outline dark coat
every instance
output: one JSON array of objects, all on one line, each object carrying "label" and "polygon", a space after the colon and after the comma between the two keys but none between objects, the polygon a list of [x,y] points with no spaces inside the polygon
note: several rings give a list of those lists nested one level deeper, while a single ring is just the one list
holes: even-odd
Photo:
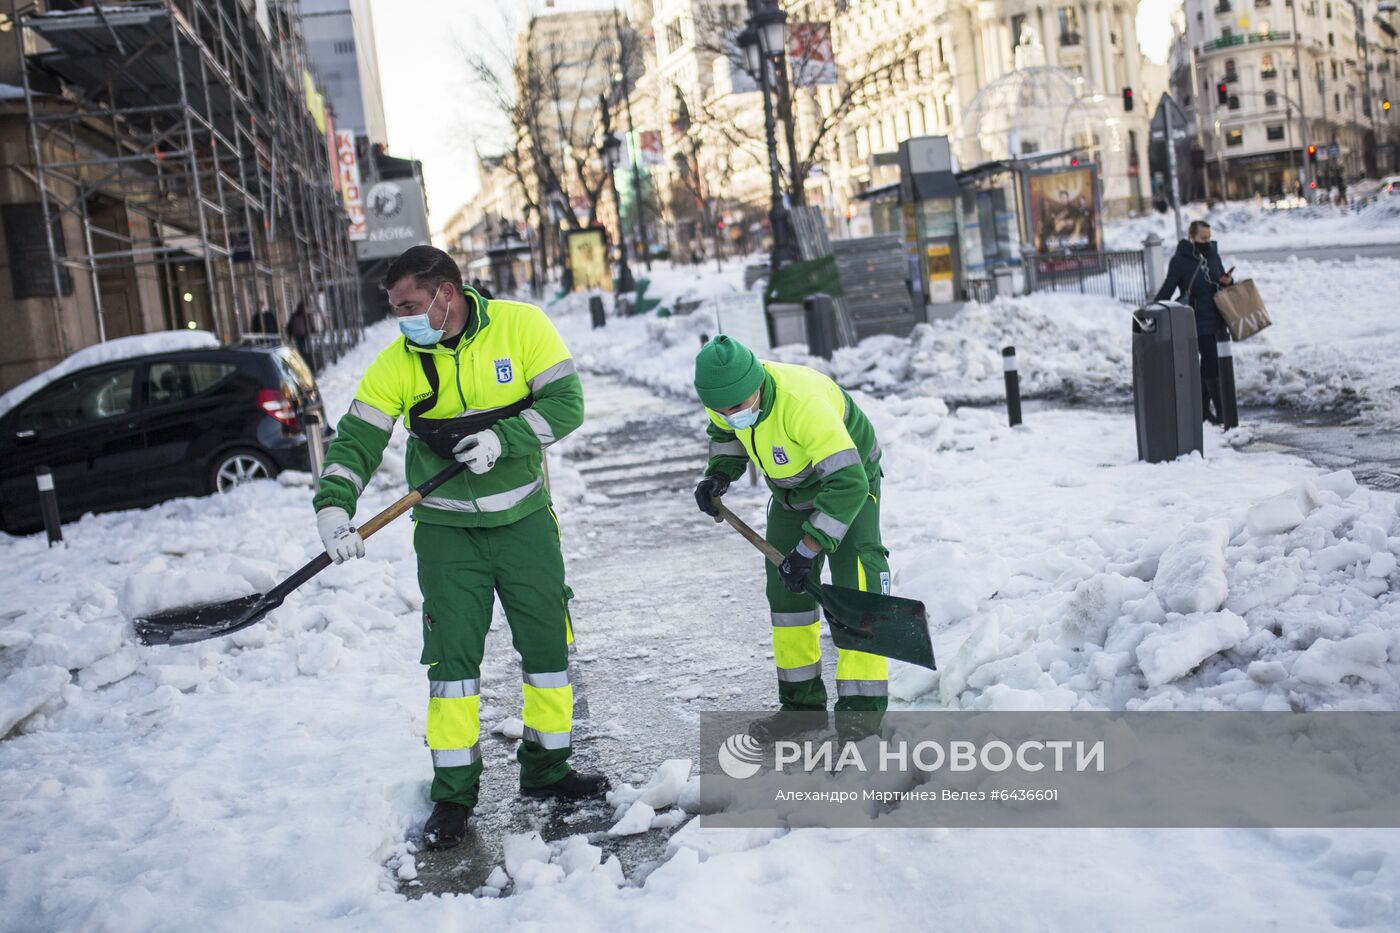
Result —
[{"label": "dark coat", "polygon": [[1198,247],[1187,239],[1181,239],[1175,254],[1169,262],[1164,280],[1154,299],[1158,301],[1170,300],[1179,289],[1182,302],[1192,307],[1195,313],[1197,335],[1215,334],[1224,327],[1224,322],[1216,307],[1215,296],[1221,287],[1219,283],[1225,272],[1215,241],[1204,247]]}]

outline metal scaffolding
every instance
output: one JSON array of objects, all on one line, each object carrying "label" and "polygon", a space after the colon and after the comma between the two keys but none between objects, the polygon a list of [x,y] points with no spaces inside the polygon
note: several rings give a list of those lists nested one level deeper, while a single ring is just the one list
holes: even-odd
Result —
[{"label": "metal scaffolding", "polygon": [[[91,277],[100,338],[104,340],[101,274],[149,265],[159,268],[169,327],[182,327],[197,317],[229,343],[255,332],[254,314],[271,309],[281,328],[300,301],[321,321],[314,350],[324,361],[338,358],[362,333],[356,269],[345,213],[334,188],[327,136],[313,119],[309,64],[293,1],[258,5],[251,0],[139,0],[117,6],[94,1],[77,9],[21,12],[15,32],[26,63],[23,86],[34,160],[32,180],[38,189],[47,232],[55,295],[62,296],[62,270]],[[58,237],[55,227],[76,219],[81,237]],[[117,223],[93,208],[99,203],[121,206]],[[61,89],[57,97],[34,87],[35,83]],[[195,297],[187,288],[200,290],[200,307],[189,308]]]}]

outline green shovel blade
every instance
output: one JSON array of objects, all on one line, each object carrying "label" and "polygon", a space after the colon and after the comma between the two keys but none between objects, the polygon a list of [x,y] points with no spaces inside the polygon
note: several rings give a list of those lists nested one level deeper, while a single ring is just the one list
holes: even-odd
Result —
[{"label": "green shovel blade", "polygon": [[833,640],[838,647],[849,650],[856,650],[892,658],[932,670],[936,669],[924,605],[916,600],[824,584],[810,589],[826,612]]}]

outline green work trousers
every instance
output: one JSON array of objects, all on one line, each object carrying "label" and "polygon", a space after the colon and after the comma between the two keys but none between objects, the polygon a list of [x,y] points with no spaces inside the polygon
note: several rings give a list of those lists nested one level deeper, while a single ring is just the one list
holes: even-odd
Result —
[{"label": "green work trousers", "polygon": [[434,766],[431,799],[475,806],[482,767],[479,751],[480,668],[495,599],[498,594],[523,668],[523,737],[517,752],[522,788],[549,784],[569,773],[573,695],[567,672],[567,656],[572,639],[558,523],[551,509],[544,507],[508,525],[492,528],[466,528],[418,522],[414,535],[420,587],[424,598],[422,663],[426,664],[429,688],[426,736]]}]

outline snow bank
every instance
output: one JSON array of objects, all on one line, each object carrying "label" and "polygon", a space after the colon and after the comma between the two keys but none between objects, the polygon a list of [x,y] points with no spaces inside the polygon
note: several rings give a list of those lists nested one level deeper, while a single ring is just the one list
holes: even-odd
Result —
[{"label": "snow bank", "polygon": [[[1356,211],[1339,209],[1329,205],[1316,205],[1287,210],[1272,210],[1267,205],[1250,202],[1227,202],[1210,209],[1203,204],[1185,205],[1182,212],[1183,221],[1203,219],[1209,222],[1216,240],[1229,250],[1260,250],[1400,242],[1400,197],[1387,197]],[[1156,233],[1170,248],[1176,241],[1173,213],[1169,212],[1105,223],[1105,243],[1111,249],[1139,249],[1148,233]]]}]

